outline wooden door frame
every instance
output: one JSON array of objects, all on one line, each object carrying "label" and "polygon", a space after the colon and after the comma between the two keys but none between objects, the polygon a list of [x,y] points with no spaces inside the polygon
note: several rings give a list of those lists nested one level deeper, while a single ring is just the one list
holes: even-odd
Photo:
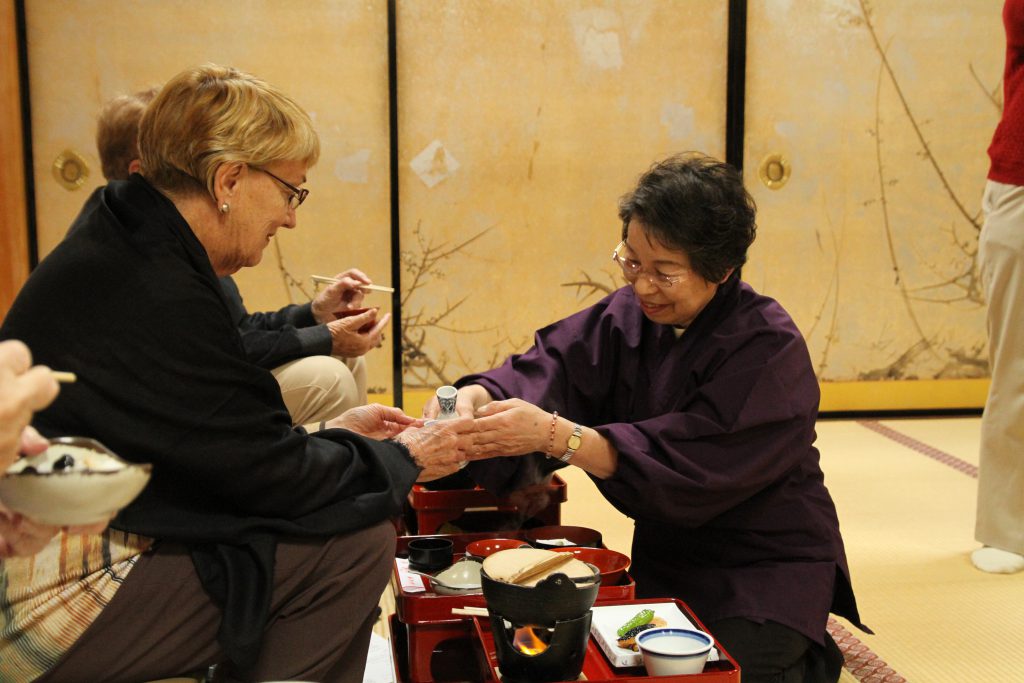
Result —
[{"label": "wooden door frame", "polygon": [[20,52],[23,44],[19,35],[19,14],[16,0],[4,0],[0,9],[0,149],[4,150],[0,157],[0,320],[5,316],[15,296],[27,278],[31,267],[31,243],[28,222],[23,116],[21,90],[21,72]]}]

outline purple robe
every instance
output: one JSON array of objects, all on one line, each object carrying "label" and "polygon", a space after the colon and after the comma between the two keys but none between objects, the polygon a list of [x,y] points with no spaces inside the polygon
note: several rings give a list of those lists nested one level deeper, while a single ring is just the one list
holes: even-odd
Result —
[{"label": "purple robe", "polygon": [[[460,379],[458,385],[480,384],[497,399],[518,397],[596,430],[619,450],[618,468],[609,479],[592,478],[604,496],[635,523],[631,571],[639,597],[676,597],[689,604],[703,622],[732,617],[779,622],[821,644],[830,610],[861,627],[834,505],[825,486],[814,439],[820,392],[804,339],[787,313],[776,301],[758,294],[735,276],[729,279],[684,333],[645,318],[630,287],[620,289],[593,306],[539,331],[532,349],[510,358],[500,368]],[[473,462],[470,471],[481,484],[500,493],[527,484],[554,461],[535,455]]]}]

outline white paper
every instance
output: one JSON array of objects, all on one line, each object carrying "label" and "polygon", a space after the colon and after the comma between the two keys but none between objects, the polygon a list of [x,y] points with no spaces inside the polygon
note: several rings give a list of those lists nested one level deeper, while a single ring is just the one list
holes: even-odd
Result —
[{"label": "white paper", "polygon": [[409,571],[409,560],[406,558],[397,558],[395,560],[402,589],[407,593],[427,592],[423,581],[428,580],[418,574],[414,574]]},{"label": "white paper", "polygon": [[366,665],[363,678],[363,683],[395,683],[394,676],[394,666],[390,641],[374,632],[371,637]]}]

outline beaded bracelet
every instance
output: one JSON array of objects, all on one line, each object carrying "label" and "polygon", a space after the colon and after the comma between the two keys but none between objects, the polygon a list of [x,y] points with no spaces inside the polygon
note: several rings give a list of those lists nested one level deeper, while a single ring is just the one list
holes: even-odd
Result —
[{"label": "beaded bracelet", "polygon": [[554,410],[550,427],[549,442],[545,455],[548,457],[554,457],[552,453],[558,416],[558,412]]}]

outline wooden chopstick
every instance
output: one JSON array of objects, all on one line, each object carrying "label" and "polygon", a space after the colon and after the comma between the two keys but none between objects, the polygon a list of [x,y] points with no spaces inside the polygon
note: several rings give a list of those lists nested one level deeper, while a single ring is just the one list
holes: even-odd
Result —
[{"label": "wooden chopstick", "polygon": [[[377,291],[391,293],[395,292],[394,288],[390,287],[372,284],[360,284],[359,288],[366,290]],[[339,281],[338,279],[331,277],[315,275],[311,275],[311,280],[315,282],[326,284],[333,284]]]},{"label": "wooden chopstick", "polygon": [[50,370],[52,376],[58,383],[73,383],[77,381],[77,377],[75,373],[71,372]]},{"label": "wooden chopstick", "polygon": [[452,608],[451,611],[453,615],[474,616],[489,616],[488,608],[467,606],[460,608]]}]

